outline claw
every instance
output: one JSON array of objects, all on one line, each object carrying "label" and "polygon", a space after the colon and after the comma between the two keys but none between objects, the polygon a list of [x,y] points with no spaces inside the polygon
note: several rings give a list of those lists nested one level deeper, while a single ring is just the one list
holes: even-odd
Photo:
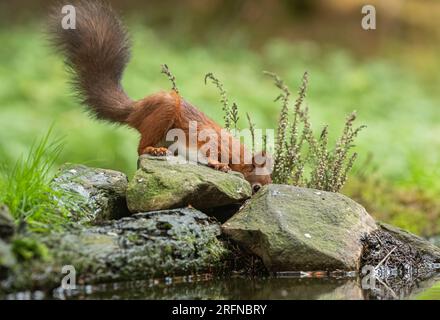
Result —
[{"label": "claw", "polygon": [[168,149],[164,147],[146,147],[144,150],[143,154],[148,154],[154,156],[167,156],[168,154]]},{"label": "claw", "polygon": [[208,166],[216,170],[221,171],[226,173],[231,170],[228,164],[216,162],[210,161],[209,163],[208,161]]}]

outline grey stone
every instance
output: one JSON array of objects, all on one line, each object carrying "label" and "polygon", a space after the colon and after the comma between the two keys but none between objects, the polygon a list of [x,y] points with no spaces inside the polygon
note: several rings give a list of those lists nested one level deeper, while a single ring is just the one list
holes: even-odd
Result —
[{"label": "grey stone", "polygon": [[135,214],[133,216],[106,222],[99,226],[84,227],[74,230],[46,235],[36,236],[35,240],[48,248],[50,257],[44,261],[30,261],[27,265],[18,264],[10,286],[7,290],[47,288],[53,288],[58,287],[63,276],[61,269],[63,265],[71,265],[75,268],[78,283],[96,283],[133,280],[176,275],[185,275],[207,271],[212,272],[223,267],[225,257],[229,256],[229,249],[218,238],[221,232],[219,223],[202,212],[189,208]]},{"label": "grey stone", "polygon": [[226,173],[215,170],[206,166],[189,163],[179,163],[175,157],[168,158],[162,157],[141,156],[139,160],[139,170],[135,173],[134,178],[130,181],[127,192],[127,201],[130,212],[144,212],[184,207],[189,205],[200,210],[222,206],[238,204],[250,197],[252,193],[250,185],[242,176],[235,173]]},{"label": "grey stone", "polygon": [[0,239],[10,239],[13,235],[15,231],[15,225],[14,220],[9,211],[8,207],[5,205],[0,205]]},{"label": "grey stone", "polygon": [[274,184],[265,186],[250,200],[246,203],[242,209],[222,226],[223,232],[246,249],[252,252],[261,258],[268,269],[274,271],[309,270],[358,270],[362,248],[361,238],[365,234],[377,229],[376,223],[363,207],[345,196],[340,194],[291,186]]},{"label": "grey stone", "polygon": [[59,171],[52,182],[53,189],[61,191],[60,204],[64,205],[68,204],[68,208],[72,211],[72,218],[76,221],[102,222],[111,219],[117,219],[129,215],[125,197],[128,181],[126,175],[120,172],[104,169],[92,168],[82,165],[70,164],[66,164],[59,169]]}]

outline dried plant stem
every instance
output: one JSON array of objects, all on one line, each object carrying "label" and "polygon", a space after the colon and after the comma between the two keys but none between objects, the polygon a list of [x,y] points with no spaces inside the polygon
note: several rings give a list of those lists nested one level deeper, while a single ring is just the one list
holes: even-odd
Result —
[{"label": "dried plant stem", "polygon": [[174,75],[173,75],[169,69],[169,67],[165,64],[163,64],[161,65],[162,69],[161,73],[165,74],[168,78],[172,84],[172,90],[176,92],[177,93],[179,93],[179,91],[176,84],[176,79]]},{"label": "dried plant stem", "polygon": [[230,110],[230,122],[232,122],[234,126],[235,132],[237,132],[238,128],[238,122],[239,118],[238,113],[238,107],[236,103],[234,101],[233,103]]},{"label": "dried plant stem", "polygon": [[262,150],[264,154],[267,153],[267,134],[265,134],[267,133],[263,134],[262,138],[263,142]]},{"label": "dried plant stem", "polygon": [[[252,141],[252,153],[255,153],[255,126],[250,117],[248,113],[246,113],[247,118],[249,127],[251,133]],[[263,147],[264,152],[265,151],[265,147]],[[265,144],[267,143],[262,143]],[[263,139],[265,139],[264,137]]]},{"label": "dried plant stem", "polygon": [[[304,73],[298,95],[293,108],[293,113],[289,121],[289,103],[290,91],[284,83],[275,73],[264,72],[273,78],[276,86],[282,91],[275,101],[281,100],[282,102],[278,126],[274,157],[275,163],[272,178],[275,183],[291,184],[335,192],[339,191],[345,183],[349,172],[352,168],[357,157],[356,153],[350,155],[350,151],[358,134],[365,126],[353,129],[353,124],[356,118],[356,113],[352,113],[346,120],[342,134],[338,140],[333,151],[329,151],[329,131],[328,126],[324,127],[318,139],[315,137],[310,120],[308,106],[303,107],[308,85],[308,72]],[[310,177],[305,177],[304,172],[310,172]]]},{"label": "dried plant stem", "polygon": [[204,80],[206,85],[208,79],[212,81],[213,84],[217,87],[220,92],[220,101],[222,104],[222,108],[224,112],[224,116],[225,128],[230,131],[231,125],[231,110],[229,106],[229,102],[227,97],[227,93],[219,79],[214,76],[213,73],[208,73],[207,75],[206,73]]},{"label": "dried plant stem", "polygon": [[289,102],[291,93],[288,88],[280,77],[274,73],[268,72],[266,71],[263,73],[273,78],[276,86],[281,90],[281,94],[274,100],[277,101],[281,100],[282,104],[279,119],[275,147],[274,161],[274,166],[272,174],[272,179],[277,182],[282,181],[286,175],[289,168],[287,153],[288,148],[285,144],[287,132],[289,125]]}]

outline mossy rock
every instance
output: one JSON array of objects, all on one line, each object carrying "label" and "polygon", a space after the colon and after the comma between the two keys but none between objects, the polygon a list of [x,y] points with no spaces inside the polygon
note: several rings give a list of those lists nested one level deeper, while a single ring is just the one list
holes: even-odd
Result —
[{"label": "mossy rock", "polygon": [[0,205],[0,239],[10,239],[13,235],[15,231],[15,225],[14,220],[9,211],[8,207],[5,205]]},{"label": "mossy rock", "polygon": [[407,244],[414,249],[418,251],[423,255],[429,256],[440,261],[440,248],[432,243],[408,231],[382,222],[378,222],[378,226],[383,230],[391,234],[395,238],[402,242]]},{"label": "mossy rock", "polygon": [[181,161],[176,157],[161,157],[141,156],[139,160],[139,168],[130,182],[127,191],[127,202],[130,212],[144,212],[184,207],[189,205],[200,210],[230,205],[239,204],[251,196],[251,185],[238,173],[224,173],[205,166]]},{"label": "mossy rock", "polygon": [[120,172],[112,170],[87,167],[88,166],[73,164],[65,164],[59,170],[51,184],[55,190],[59,190],[62,195],[59,200],[61,205],[69,203],[68,207],[72,211],[72,218],[77,221],[100,222],[112,219],[117,219],[129,215],[125,197],[128,181],[126,175]]},{"label": "mossy rock", "polygon": [[300,270],[304,271],[319,270],[358,270],[362,250],[361,237],[377,228],[375,221],[366,211],[363,207],[352,200],[340,194],[290,186],[273,184],[265,186],[234,216],[222,225],[223,232],[241,245],[261,258],[268,269],[274,271],[285,271]]},{"label": "mossy rock", "polygon": [[225,258],[229,257],[230,252],[226,245],[218,239],[221,232],[219,223],[201,212],[191,208],[185,208],[136,214],[132,216],[106,222],[99,226],[84,227],[64,232],[37,236],[33,239],[40,246],[48,249],[46,257],[18,263],[10,277],[8,291],[28,289],[49,289],[58,287],[64,276],[61,272],[63,265],[71,265],[76,269],[77,283],[90,284],[136,280],[173,275],[187,275],[192,273],[221,271],[224,266]]},{"label": "mossy rock", "polygon": [[0,239],[0,280],[1,280],[5,279],[8,274],[8,273],[12,267],[16,264],[16,260],[12,251],[11,245],[7,243]]}]

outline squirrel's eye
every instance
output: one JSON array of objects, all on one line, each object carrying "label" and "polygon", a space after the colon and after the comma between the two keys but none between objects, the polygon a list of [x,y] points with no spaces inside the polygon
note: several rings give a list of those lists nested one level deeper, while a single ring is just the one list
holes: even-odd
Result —
[{"label": "squirrel's eye", "polygon": [[260,190],[261,186],[261,184],[257,183],[259,184],[255,184],[252,186],[252,190],[254,194],[255,193]]}]

